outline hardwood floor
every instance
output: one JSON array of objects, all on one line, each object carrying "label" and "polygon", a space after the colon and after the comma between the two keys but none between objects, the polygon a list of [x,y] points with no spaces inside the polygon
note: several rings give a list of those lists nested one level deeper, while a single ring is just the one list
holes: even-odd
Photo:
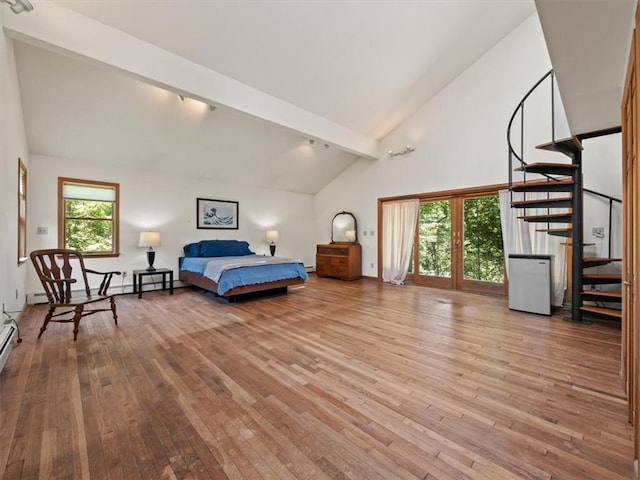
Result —
[{"label": "hardwood floor", "polygon": [[312,277],[304,288],[291,289],[291,294],[231,304],[188,289],[178,289],[173,297],[161,292],[117,297],[119,326],[105,312],[83,320],[76,343],[69,324],[51,324],[40,340],[36,338],[46,307],[29,307],[21,322],[23,343],[15,347],[0,379],[0,475],[4,479],[180,479],[184,478],[279,479],[552,479],[630,479],[632,455],[632,430],[627,424],[626,402],[619,384],[620,354],[620,325],[611,324],[581,325],[564,322],[559,315],[550,317],[508,311],[505,298],[408,286],[397,287],[370,281],[346,282]]}]

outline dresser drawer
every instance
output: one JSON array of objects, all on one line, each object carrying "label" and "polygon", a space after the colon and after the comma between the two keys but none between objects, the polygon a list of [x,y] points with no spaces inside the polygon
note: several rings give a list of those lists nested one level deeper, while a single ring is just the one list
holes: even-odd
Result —
[{"label": "dresser drawer", "polygon": [[334,247],[318,245],[317,248],[317,255],[328,255],[349,256],[349,249],[345,247]]}]

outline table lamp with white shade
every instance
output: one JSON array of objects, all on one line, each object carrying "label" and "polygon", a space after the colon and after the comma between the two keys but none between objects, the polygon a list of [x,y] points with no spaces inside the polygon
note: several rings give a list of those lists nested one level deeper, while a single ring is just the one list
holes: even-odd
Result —
[{"label": "table lamp with white shade", "polygon": [[271,256],[274,256],[276,249],[276,243],[279,239],[279,232],[276,230],[268,230],[266,233],[266,241],[270,243],[269,244],[270,252]]},{"label": "table lamp with white shade", "polygon": [[156,270],[153,265],[155,258],[156,253],[152,248],[160,246],[160,233],[153,231],[146,231],[140,233],[139,242],[139,247],[149,247],[146,253],[147,253],[148,266],[146,270],[149,271],[154,271]]}]

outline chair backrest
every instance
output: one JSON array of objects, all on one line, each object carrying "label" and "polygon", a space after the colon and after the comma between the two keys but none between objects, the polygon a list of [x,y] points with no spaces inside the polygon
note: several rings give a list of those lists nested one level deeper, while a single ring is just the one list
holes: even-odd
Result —
[{"label": "chair backrest", "polygon": [[69,303],[72,297],[72,284],[78,281],[73,275],[73,264],[77,263],[80,273],[76,272],[84,283],[83,287],[87,296],[91,295],[86,272],[82,255],[79,251],[67,249],[45,249],[31,252],[30,257],[50,303]]}]

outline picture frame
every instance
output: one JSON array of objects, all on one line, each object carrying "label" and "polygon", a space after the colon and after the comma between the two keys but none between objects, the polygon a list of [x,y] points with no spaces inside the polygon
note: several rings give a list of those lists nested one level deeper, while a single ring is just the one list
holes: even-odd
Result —
[{"label": "picture frame", "polygon": [[230,201],[214,199],[197,198],[197,229],[229,229],[231,230],[239,228],[239,203],[236,201]]}]

